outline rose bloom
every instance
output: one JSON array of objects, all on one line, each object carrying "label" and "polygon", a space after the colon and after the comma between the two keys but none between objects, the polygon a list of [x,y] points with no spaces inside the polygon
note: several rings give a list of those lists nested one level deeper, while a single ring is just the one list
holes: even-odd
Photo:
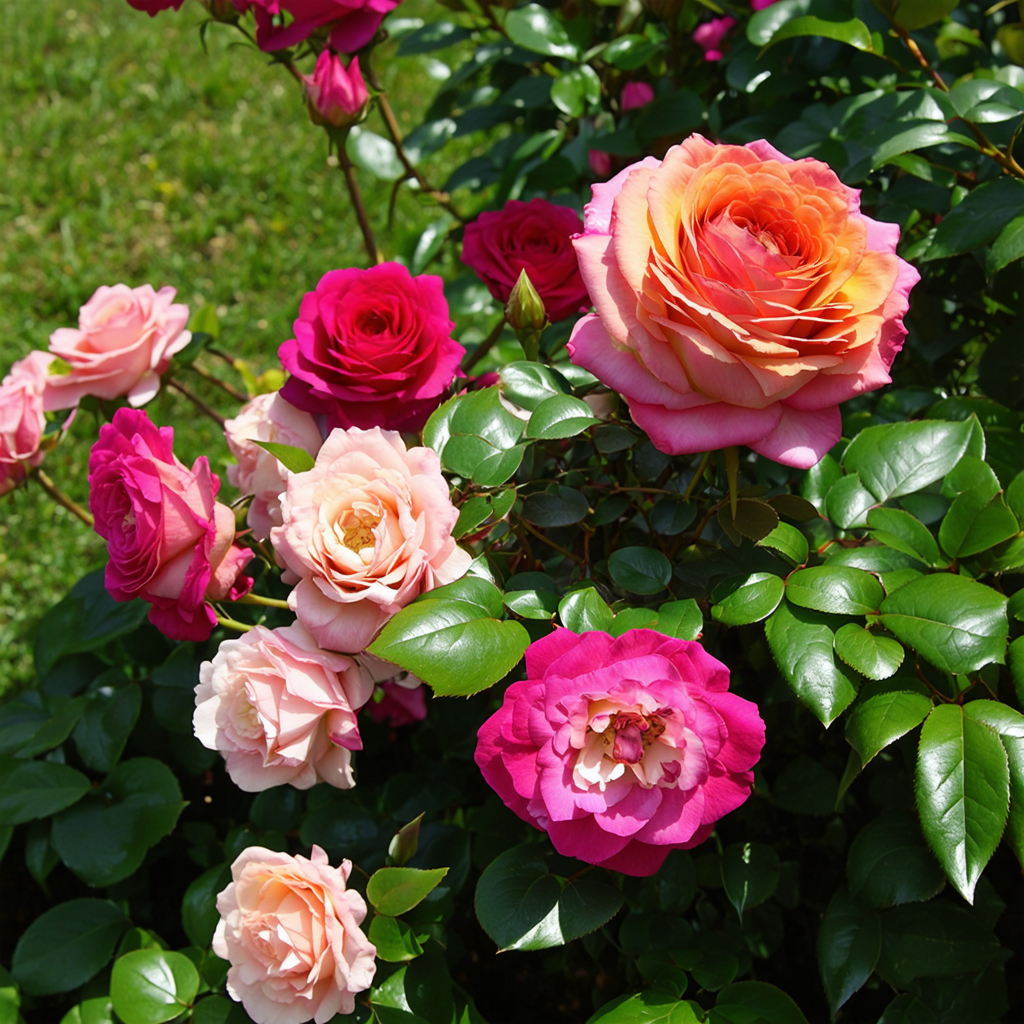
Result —
[{"label": "rose bloom", "polygon": [[427,713],[425,688],[419,679],[406,675],[386,680],[378,685],[372,698],[366,705],[367,713],[376,724],[385,724],[393,728],[416,723],[425,719]]},{"label": "rose bloom", "polygon": [[360,71],[358,57],[353,57],[347,68],[341,58],[327,50],[323,50],[319,56],[312,76],[302,76],[309,112],[314,123],[339,127],[351,124],[359,117],[368,100],[368,91]]},{"label": "rose bloom", "polygon": [[[256,39],[261,49],[268,52],[287,48],[302,42],[319,29],[330,27],[329,46],[336,51],[352,53],[369,43],[377,31],[384,17],[396,7],[400,0],[234,0],[235,6],[243,13],[254,8],[257,28]],[[284,17],[286,13],[292,17],[290,21]]]},{"label": "rose bloom", "polygon": [[141,406],[154,397],[159,389],[160,377],[169,367],[172,356],[188,344],[192,334],[185,329],[189,314],[187,305],[172,303],[176,290],[166,286],[156,293],[149,284],[132,289],[122,283],[112,286],[101,286],[79,312],[79,329],[61,328],[50,335],[49,350],[67,364],[67,372],[51,376],[46,396],[46,411],[73,407],[85,394],[108,400],[126,396],[132,406]]},{"label": "rose bloom", "polygon": [[128,0],[129,5],[135,9],[149,14],[150,17],[154,17],[158,13],[164,10],[170,9],[179,10],[185,0]]},{"label": "rose bloom", "polygon": [[44,411],[44,394],[48,378],[48,369],[53,357],[48,353],[37,350],[13,364],[9,373],[0,384],[0,495],[4,495],[26,479],[28,469],[39,465],[44,457],[40,447],[46,426]]},{"label": "rose bloom", "polygon": [[620,104],[623,113],[644,107],[654,99],[654,92],[652,87],[649,83],[638,81],[631,81],[626,84],[621,93]]},{"label": "rose bloom", "polygon": [[280,393],[294,406],[325,418],[328,431],[338,426],[418,431],[439,405],[456,375],[465,349],[450,337],[454,324],[450,319],[440,277],[433,275],[412,276],[405,267],[395,263],[383,263],[365,270],[356,268],[331,271],[303,298],[294,328],[296,337],[283,343],[278,352],[285,369],[292,375]]},{"label": "rose bloom", "polygon": [[704,51],[704,60],[708,62],[715,62],[721,60],[723,56],[722,45],[726,37],[736,23],[735,19],[729,16],[715,18],[698,26],[693,33],[693,39]]},{"label": "rose bloom", "polygon": [[240,637],[222,641],[214,660],[201,663],[193,731],[205,747],[222,752],[231,780],[245,792],[256,792],[285,783],[304,790],[321,780],[341,789],[354,786],[350,752],[362,749],[355,712],[371,698],[374,687],[372,675],[347,656],[323,651],[300,623],[272,630],[258,625]]},{"label": "rose bloom", "polygon": [[319,451],[314,469],[291,476],[281,502],[283,525],[272,530],[271,540],[285,569],[284,581],[298,584],[289,597],[289,604],[323,649],[358,653],[366,649],[388,619],[421,593],[456,580],[467,572],[472,556],[457,546],[451,535],[457,516],[436,453],[423,447],[407,449],[398,432],[354,429],[333,431]]},{"label": "rose bloom", "polygon": [[278,394],[262,394],[249,401],[234,418],[226,420],[224,426],[227,444],[238,463],[227,467],[228,482],[243,494],[254,496],[247,514],[247,522],[257,540],[267,539],[272,527],[281,523],[280,498],[291,472],[272,454],[254,442],[261,441],[282,444],[302,449],[315,458],[323,442],[318,427],[310,414],[294,408]]},{"label": "rose bloom", "polygon": [[598,311],[578,322],[569,344],[570,358],[626,398],[634,420],[664,453],[683,454],[742,444],[775,461],[804,469],[815,464],[840,438],[839,402],[890,382],[888,371],[907,334],[902,322],[917,272],[895,254],[899,228],[861,215],[858,192],[845,186],[826,165],[814,159],[790,160],[763,141],[743,146],[717,145],[693,136],[669,150],[663,162],[649,157],[594,188],[583,235],[575,240],[581,271]]},{"label": "rose bloom", "polygon": [[526,651],[526,679],[507,688],[502,707],[479,729],[476,759],[485,779],[511,810],[549,835],[558,853],[634,875],[654,874],[672,849],[692,848],[710,835],[717,820],[743,803],[751,791],[753,767],[764,743],[764,726],[755,704],[728,692],[729,671],[695,642],[683,641],[649,630],[632,630],[615,639],[602,632],[573,633],[560,627]]},{"label": "rose bloom", "polygon": [[571,238],[583,227],[575,211],[535,197],[527,203],[510,199],[500,211],[484,212],[465,228],[462,259],[484,282],[495,299],[505,304],[524,269],[544,303],[549,319],[556,322],[590,306],[586,287],[581,277]]},{"label": "rose bloom", "polygon": [[200,641],[208,639],[217,618],[205,600],[235,600],[249,590],[253,581],[241,572],[252,557],[252,552],[234,543],[235,525],[232,509],[215,501],[220,481],[210,470],[206,456],[198,457],[190,471],[173,453],[173,428],[157,428],[141,410],[117,409],[112,422],[102,426],[89,458],[90,509],[95,519],[95,531],[108,542],[109,558],[105,573],[105,587],[115,600],[124,601],[139,597],[150,603],[149,620],[170,639]]},{"label": "rose bloom", "polygon": [[354,995],[371,987],[375,971],[375,948],[358,928],[368,912],[362,896],[345,886],[353,865],[345,859],[337,869],[330,866],[326,852],[314,845],[309,859],[254,846],[246,848],[231,865],[233,881],[217,897],[217,909],[221,916],[212,941],[213,953],[232,964],[227,975],[227,993],[242,1005],[255,1024],[299,1024],[312,1018],[318,1024],[324,1024],[336,1014],[350,1014],[355,1010]]}]

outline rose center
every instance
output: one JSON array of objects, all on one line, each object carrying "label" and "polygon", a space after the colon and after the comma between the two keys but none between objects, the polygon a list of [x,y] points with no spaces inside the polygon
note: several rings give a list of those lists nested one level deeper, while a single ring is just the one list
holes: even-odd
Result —
[{"label": "rose center", "polygon": [[388,324],[386,319],[378,312],[374,310],[365,310],[359,318],[358,327],[362,333],[370,335],[380,335],[386,333],[388,329]]},{"label": "rose center", "polygon": [[383,513],[364,513],[349,512],[344,518],[341,524],[342,530],[342,543],[350,550],[357,553],[366,548],[374,548],[375,540],[373,531],[379,524],[383,517]]},{"label": "rose center", "polygon": [[657,785],[674,785],[680,776],[683,750],[661,740],[674,713],[673,708],[665,707],[649,713],[631,709],[622,709],[609,713],[609,709],[600,709],[592,714],[574,771],[574,779],[579,787],[588,790],[593,784],[602,790],[610,783],[625,776],[647,788]]}]

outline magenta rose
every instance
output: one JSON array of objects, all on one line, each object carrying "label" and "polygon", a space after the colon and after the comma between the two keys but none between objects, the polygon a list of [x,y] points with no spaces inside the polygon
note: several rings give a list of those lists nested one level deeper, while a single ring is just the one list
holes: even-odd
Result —
[{"label": "magenta rose", "polygon": [[141,410],[117,409],[112,422],[102,426],[89,458],[90,505],[97,533],[108,542],[109,558],[105,575],[105,587],[115,600],[124,601],[139,597],[150,603],[149,620],[170,639],[197,641],[207,640],[217,619],[207,600],[237,599],[250,589],[253,581],[242,572],[253,553],[234,543],[235,527],[232,509],[215,501],[220,481],[210,470],[206,456],[199,457],[190,471],[173,455],[173,428],[157,428]]},{"label": "magenta rose", "polygon": [[353,427],[418,431],[441,402],[456,374],[465,349],[450,337],[453,326],[439,276],[429,275],[412,276],[402,264],[383,263],[365,270],[355,268],[331,271],[320,280],[315,291],[305,294],[294,327],[296,338],[282,343],[278,354],[290,376],[280,394],[295,407],[326,418],[326,429]]},{"label": "magenta rose", "polygon": [[495,299],[505,304],[524,269],[544,303],[549,319],[558,321],[589,307],[590,303],[571,240],[584,227],[575,211],[535,198],[526,203],[510,199],[500,211],[484,212],[465,228],[462,259],[484,282]]},{"label": "magenta rose", "polygon": [[526,679],[507,688],[502,707],[480,728],[475,758],[485,778],[510,809],[537,828],[547,832],[558,853],[634,875],[654,874],[671,850],[693,847],[709,837],[717,820],[745,802],[752,785],[752,771],[764,743],[765,729],[755,704],[728,692],[729,670],[695,642],[683,641],[649,630],[632,630],[615,639],[603,632],[574,633],[560,627],[526,651]]},{"label": "magenta rose", "polygon": [[135,9],[147,13],[151,17],[164,10],[170,9],[179,10],[185,0],[128,0],[129,5]]},{"label": "magenta rose", "polygon": [[654,92],[652,87],[649,83],[638,81],[631,81],[623,88],[620,99],[620,105],[623,113],[644,107],[654,99]]},{"label": "magenta rose", "polygon": [[240,12],[255,9],[258,46],[268,52],[287,48],[301,43],[317,30],[330,28],[329,45],[333,50],[351,54],[369,43],[386,15],[396,7],[400,0],[234,0]]},{"label": "magenta rose", "polygon": [[5,494],[25,480],[29,469],[39,465],[44,456],[40,448],[46,425],[44,413],[44,394],[48,378],[48,369],[53,357],[48,353],[37,350],[15,363],[0,385],[0,495]]},{"label": "magenta rose", "polygon": [[903,343],[909,291],[920,275],[895,253],[900,228],[870,219],[860,212],[859,192],[844,185],[826,164],[810,158],[792,161],[761,140],[744,146],[713,144],[695,134],[660,160],[648,157],[593,188],[594,198],[586,209],[584,234],[575,240],[581,271],[597,311],[578,322],[568,345],[571,359],[627,399],[632,417],[662,452],[681,455],[742,444],[786,466],[811,467],[840,439],[839,402],[889,383],[889,368]]},{"label": "magenta rose", "polygon": [[360,71],[358,57],[353,57],[347,67],[339,56],[325,49],[320,53],[312,76],[302,76],[309,112],[314,123],[336,127],[350,125],[358,119],[368,100],[368,91]]},{"label": "magenta rose", "polygon": [[698,26],[693,33],[693,39],[704,51],[704,60],[708,62],[715,62],[721,60],[723,56],[723,42],[736,23],[735,19],[729,16],[715,18]]}]

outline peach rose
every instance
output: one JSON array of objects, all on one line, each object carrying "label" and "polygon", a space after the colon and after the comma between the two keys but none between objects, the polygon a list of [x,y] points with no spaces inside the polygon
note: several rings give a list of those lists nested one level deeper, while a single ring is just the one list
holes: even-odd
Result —
[{"label": "peach rose", "polygon": [[336,1013],[349,1014],[355,1010],[354,995],[371,987],[375,971],[375,948],[358,928],[368,912],[362,896],[345,886],[353,865],[345,859],[337,869],[330,866],[326,852],[314,845],[309,859],[259,847],[247,847],[231,865],[233,881],[216,898],[221,919],[212,940],[213,953],[231,963],[227,978],[227,991],[257,1024],[300,1024],[312,1018],[318,1024],[326,1024]]},{"label": "peach rose", "polygon": [[126,396],[131,406],[138,407],[152,399],[159,389],[160,377],[168,368],[172,356],[188,344],[192,334],[185,329],[189,315],[188,306],[172,302],[177,290],[166,286],[157,292],[148,284],[132,289],[122,283],[112,286],[101,286],[80,310],[78,329],[60,328],[50,335],[50,351],[65,362],[67,373],[50,375],[46,397],[46,411],[73,407],[86,394],[108,400]]},{"label": "peach rose", "polygon": [[222,641],[214,660],[202,662],[196,689],[195,734],[205,747],[222,752],[231,780],[243,791],[256,792],[285,783],[304,790],[321,780],[341,789],[354,786],[350,752],[362,748],[355,712],[370,700],[375,685],[372,675],[347,656],[322,651],[303,626],[297,623],[273,630],[258,625],[240,637]]},{"label": "peach rose", "polygon": [[448,485],[441,472],[437,454],[424,447],[407,449],[398,432],[354,428],[333,430],[321,449],[312,470],[291,476],[281,500],[282,525],[271,530],[272,544],[286,569],[283,580],[296,584],[288,603],[322,648],[347,652],[363,652],[389,618],[423,592],[459,579],[469,567],[471,555],[456,546],[451,534],[459,514],[450,501]]},{"label": "peach rose", "polygon": [[281,524],[280,498],[291,472],[272,454],[253,442],[260,441],[279,443],[303,449],[315,458],[322,444],[322,439],[315,421],[311,415],[292,406],[277,393],[259,395],[246,404],[235,418],[226,420],[224,425],[226,441],[238,464],[227,468],[228,481],[243,494],[254,496],[247,515],[247,522],[257,539],[267,539],[272,527]]},{"label": "peach rose", "polygon": [[50,354],[37,350],[13,364],[9,373],[0,384],[0,495],[7,493],[24,480],[29,469],[39,465],[43,457],[40,447],[46,425],[44,413],[44,395],[49,365],[53,358]]},{"label": "peach rose", "polygon": [[633,418],[663,452],[675,455],[743,444],[776,461],[801,468],[812,466],[840,439],[839,402],[890,382],[888,371],[907,334],[902,322],[918,272],[894,254],[899,233],[897,225],[877,222],[859,213],[859,192],[844,185],[827,165],[810,158],[793,162],[761,140],[745,146],[714,145],[697,135],[670,149],[662,162],[650,156],[598,186],[586,210],[585,231],[575,240],[582,274],[597,311],[578,322],[568,347],[572,359],[626,398]]}]

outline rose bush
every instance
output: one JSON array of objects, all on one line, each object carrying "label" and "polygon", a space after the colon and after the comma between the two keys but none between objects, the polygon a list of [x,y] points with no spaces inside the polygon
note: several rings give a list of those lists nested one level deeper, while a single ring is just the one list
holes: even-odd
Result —
[{"label": "rose bush", "polygon": [[583,235],[575,241],[582,275],[598,310],[578,323],[570,343],[571,359],[627,398],[632,416],[663,452],[681,454],[741,444],[786,465],[809,468],[840,439],[839,402],[887,384],[892,363],[903,342],[909,291],[920,275],[894,253],[900,230],[860,214],[858,192],[842,184],[830,168],[814,159],[792,161],[763,141],[743,146],[714,145],[696,135],[659,160],[649,157],[625,169],[606,184],[594,186]]},{"label": "rose bush", "polygon": [[52,356],[36,350],[13,365],[0,384],[0,496],[6,493],[25,480],[28,469],[39,465],[44,457],[40,447],[46,426],[44,411],[44,397]]}]

